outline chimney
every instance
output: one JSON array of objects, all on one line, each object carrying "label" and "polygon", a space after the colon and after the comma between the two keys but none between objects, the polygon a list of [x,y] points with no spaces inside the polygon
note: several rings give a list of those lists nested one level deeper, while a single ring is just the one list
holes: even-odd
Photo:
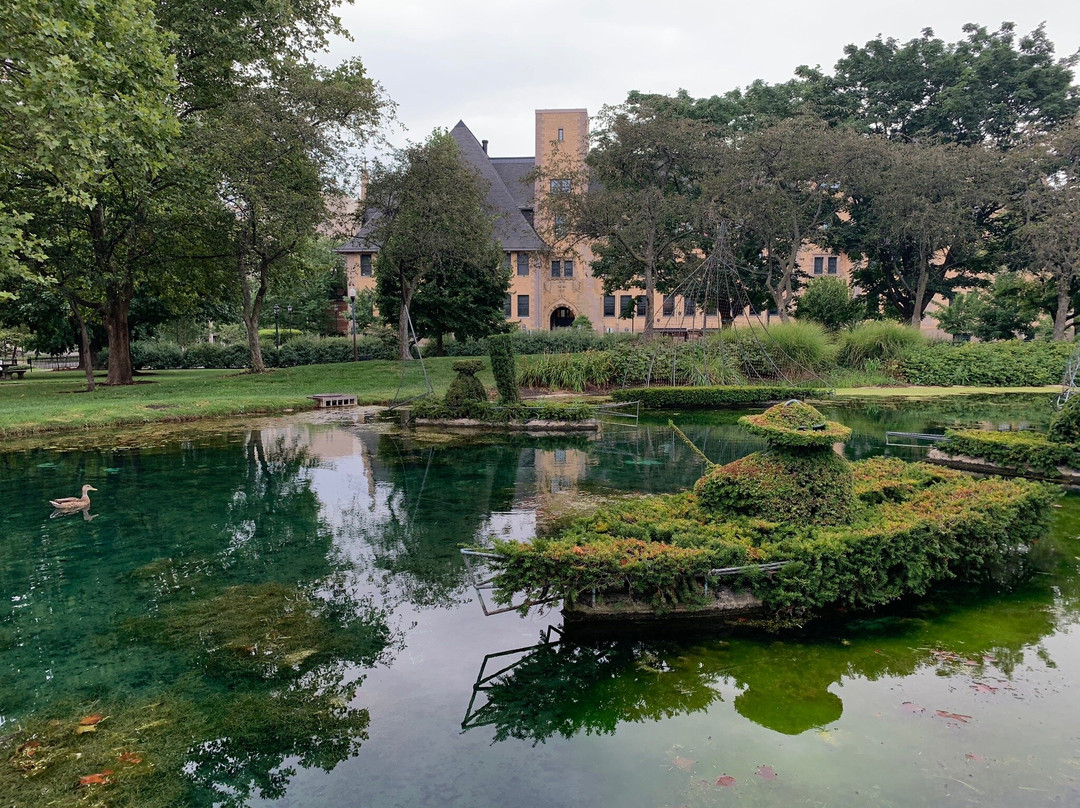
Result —
[{"label": "chimney", "polygon": [[488,150],[488,141],[489,140],[485,139],[481,141],[482,148],[485,154],[487,154]]}]

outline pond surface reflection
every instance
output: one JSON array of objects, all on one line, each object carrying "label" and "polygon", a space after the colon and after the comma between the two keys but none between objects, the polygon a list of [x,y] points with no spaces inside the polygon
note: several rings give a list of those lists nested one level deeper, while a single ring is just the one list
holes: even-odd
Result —
[{"label": "pond surface reflection", "polygon": [[[335,415],[274,421],[141,449],[66,452],[42,450],[0,456],[0,502],[5,503],[0,562],[0,803],[33,806],[102,796],[117,805],[446,806],[675,805],[1060,805],[1080,802],[1080,740],[1074,714],[1080,690],[1080,498],[1063,498],[1052,535],[1037,547],[1039,574],[1013,591],[953,592],[868,615],[844,616],[797,634],[592,637],[561,634],[559,612],[483,616],[457,549],[493,534],[527,539],[560,518],[611,495],[685,489],[702,473],[702,463],[661,419],[607,429],[598,439],[424,435]],[[885,430],[935,432],[955,423],[1010,428],[1046,423],[1049,404],[1038,399],[1005,405],[996,400],[826,406],[828,416],[853,427],[852,457],[882,453]],[[761,447],[735,423],[741,411],[677,416],[677,423],[713,461],[726,462]],[[49,518],[48,493],[96,486],[93,520]]]}]

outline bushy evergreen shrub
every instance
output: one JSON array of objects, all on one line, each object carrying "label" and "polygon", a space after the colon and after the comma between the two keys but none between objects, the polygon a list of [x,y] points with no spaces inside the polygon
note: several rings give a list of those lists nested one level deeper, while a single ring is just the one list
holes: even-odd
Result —
[{"label": "bushy evergreen shrub", "polygon": [[452,367],[456,375],[451,381],[444,399],[444,405],[449,409],[455,411],[463,411],[478,402],[487,402],[487,396],[483,385],[475,374],[483,368],[483,363],[479,360],[458,360],[453,363]]},{"label": "bushy evergreen shrub", "polygon": [[1032,341],[1009,340],[1009,341],[977,343],[932,343],[916,349],[906,355],[898,364],[899,371],[908,382],[916,385],[1035,386],[1059,384],[1074,347],[1071,342],[1038,340]]},{"label": "bushy evergreen shrub", "polygon": [[1056,474],[1058,465],[1080,469],[1080,451],[1074,443],[1053,440],[1041,434],[1029,431],[1013,432],[1001,432],[986,430],[948,430],[947,439],[936,447],[950,455],[963,455],[986,460],[1008,468],[1023,470],[1027,467],[1051,475]]},{"label": "bushy evergreen shrub", "polygon": [[507,405],[516,404],[519,400],[519,395],[516,371],[516,364],[510,335],[492,335],[488,340],[491,364],[501,403]]},{"label": "bushy evergreen shrub", "polygon": [[1067,443],[1080,443],[1080,397],[1072,396],[1060,410],[1052,416],[1049,426],[1048,435],[1052,441]]},{"label": "bushy evergreen shrub", "polygon": [[796,315],[799,320],[810,320],[818,323],[831,331],[838,331],[853,325],[861,320],[865,315],[866,308],[863,302],[854,298],[849,283],[841,278],[824,276],[815,278],[809,282],[798,299]]}]

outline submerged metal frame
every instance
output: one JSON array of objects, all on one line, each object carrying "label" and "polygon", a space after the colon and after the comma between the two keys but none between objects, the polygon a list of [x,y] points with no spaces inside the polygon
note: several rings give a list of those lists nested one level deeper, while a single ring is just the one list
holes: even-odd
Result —
[{"label": "submerged metal frame", "polygon": [[562,599],[556,596],[540,600],[532,600],[527,598],[519,604],[513,604],[499,608],[489,608],[483,596],[483,590],[494,590],[494,576],[486,576],[481,568],[483,563],[477,559],[501,559],[506,557],[495,553],[462,548],[460,552],[470,581],[474,589],[485,616],[489,616],[551,603]]}]

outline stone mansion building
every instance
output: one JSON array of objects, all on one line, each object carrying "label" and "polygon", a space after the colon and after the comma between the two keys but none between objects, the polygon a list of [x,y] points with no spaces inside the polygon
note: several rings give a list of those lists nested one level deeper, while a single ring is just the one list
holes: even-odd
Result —
[{"label": "stone mansion building", "polygon": [[[488,202],[495,215],[494,231],[511,271],[511,282],[505,305],[505,316],[524,330],[547,330],[569,326],[577,316],[585,315],[598,332],[643,331],[646,308],[642,290],[628,289],[606,294],[601,281],[589,271],[593,256],[587,244],[578,244],[563,251],[552,249],[552,223],[540,221],[536,200],[558,188],[544,187],[544,181],[525,181],[537,167],[544,176],[558,153],[561,159],[583,161],[589,144],[589,121],[586,109],[548,109],[535,111],[535,156],[490,157],[487,140],[479,141],[462,121],[450,133],[458,144],[462,158],[490,184]],[[352,238],[336,250],[345,256],[349,290],[360,291],[374,287],[373,264],[378,247],[366,239],[364,227]],[[657,294],[654,307],[657,328],[677,323],[678,327],[692,330],[721,327],[716,314],[692,305],[687,309],[682,298]],[[852,264],[846,256],[829,253],[808,244],[800,255],[800,263],[812,276],[827,275],[849,278]],[[621,319],[619,314],[632,308],[635,316]],[[559,180],[547,180],[554,186]]]}]

